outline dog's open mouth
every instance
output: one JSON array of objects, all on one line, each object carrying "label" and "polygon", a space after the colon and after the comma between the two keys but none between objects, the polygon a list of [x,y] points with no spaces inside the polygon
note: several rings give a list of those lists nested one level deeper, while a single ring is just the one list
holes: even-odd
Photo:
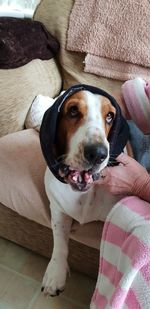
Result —
[{"label": "dog's open mouth", "polygon": [[64,165],[60,167],[59,171],[59,175],[64,178],[67,183],[70,184],[73,189],[79,191],[87,191],[93,183],[95,181],[99,179],[100,175],[101,174],[97,173],[95,168],[92,168],[86,171],[78,171],[73,169],[66,165]]}]

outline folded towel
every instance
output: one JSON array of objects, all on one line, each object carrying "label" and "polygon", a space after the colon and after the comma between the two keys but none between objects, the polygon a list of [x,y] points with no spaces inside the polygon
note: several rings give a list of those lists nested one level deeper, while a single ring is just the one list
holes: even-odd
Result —
[{"label": "folded towel", "polygon": [[59,48],[59,44],[57,40],[50,34],[40,22],[35,21],[4,17],[0,17],[0,69],[5,69],[16,68],[24,65],[31,61],[31,60],[36,59],[47,60],[53,58],[57,52]]},{"label": "folded towel", "polygon": [[108,77],[124,80],[138,76],[146,78],[150,75],[150,55],[149,51],[150,41],[150,34],[149,30],[150,24],[150,2],[147,0],[130,0],[126,1],[118,0],[107,0],[91,0],[87,1],[81,0],[75,0],[75,2],[71,13],[70,18],[67,42],[67,50],[79,51],[89,53],[85,59],[85,71]]},{"label": "folded towel", "polygon": [[100,261],[99,272],[96,286],[91,303],[90,309],[103,309],[110,308],[108,309],[139,308],[146,309],[150,308],[150,204],[143,201],[136,197],[127,197],[116,204],[110,212],[104,225],[100,250]]}]

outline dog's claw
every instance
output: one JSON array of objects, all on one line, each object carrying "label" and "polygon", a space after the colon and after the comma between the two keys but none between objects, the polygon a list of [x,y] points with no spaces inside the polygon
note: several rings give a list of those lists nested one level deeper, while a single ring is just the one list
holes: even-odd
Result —
[{"label": "dog's claw", "polygon": [[58,288],[56,291],[56,294],[58,297],[61,292]]},{"label": "dog's claw", "polygon": [[[45,293],[45,296],[49,295],[51,297],[59,296],[61,292],[62,293],[64,290],[65,289],[59,290],[61,289],[57,289],[55,292],[55,294]],[[42,285],[41,290],[42,293],[44,291],[44,287]]]}]

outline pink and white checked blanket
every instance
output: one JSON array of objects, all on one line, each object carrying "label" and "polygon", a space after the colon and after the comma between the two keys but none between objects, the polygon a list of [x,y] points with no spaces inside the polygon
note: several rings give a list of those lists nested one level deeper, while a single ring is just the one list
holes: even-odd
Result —
[{"label": "pink and white checked blanket", "polygon": [[100,261],[99,272],[96,287],[91,302],[90,309],[106,309],[110,308],[115,309],[128,309],[126,308],[135,309],[150,309],[150,204],[136,197],[131,196],[121,200],[114,207],[110,212],[105,223],[102,238],[100,249]]}]

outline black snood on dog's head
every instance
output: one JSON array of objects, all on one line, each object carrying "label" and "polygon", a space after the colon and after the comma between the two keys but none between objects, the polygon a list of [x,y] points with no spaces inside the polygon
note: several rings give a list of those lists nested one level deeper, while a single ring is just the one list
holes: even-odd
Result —
[{"label": "black snood on dog's head", "polygon": [[[115,158],[122,152],[129,138],[129,129],[128,125],[126,121],[122,115],[121,110],[118,104],[114,98],[109,94],[103,90],[89,85],[79,84],[80,85],[75,85],[71,87],[60,96],[58,98],[52,106],[45,112],[41,126],[40,133],[40,139],[42,151],[45,159],[49,168],[56,178],[65,183],[64,179],[59,176],[59,169],[60,165],[55,156],[54,152],[54,148],[56,133],[57,124],[59,113],[61,109],[64,102],[71,96],[75,93],[81,91],[86,90],[92,92],[93,94],[97,94],[105,97],[110,100],[111,104],[115,107],[116,111],[116,115],[111,129],[109,133],[108,139],[110,146],[110,157],[111,165],[116,164]],[[109,161],[108,164],[109,166]]]}]

